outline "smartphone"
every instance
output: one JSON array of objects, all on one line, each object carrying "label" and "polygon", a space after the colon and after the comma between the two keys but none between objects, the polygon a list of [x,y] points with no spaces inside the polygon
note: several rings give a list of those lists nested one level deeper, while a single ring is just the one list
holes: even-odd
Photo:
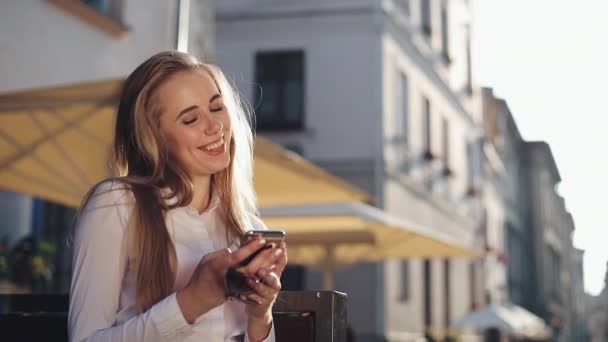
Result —
[{"label": "smartphone", "polygon": [[266,245],[260,249],[244,260],[241,264],[241,266],[246,265],[257,256],[260,252],[273,246],[279,246],[284,239],[286,234],[285,231],[279,230],[250,230],[245,233],[241,240],[241,246],[245,245],[253,239],[257,238],[261,238],[266,240]]},{"label": "smartphone", "polygon": [[[272,247],[272,245],[277,246],[283,241],[286,234],[283,230],[252,230],[245,233],[241,240],[241,246],[245,245],[254,238],[259,237],[266,240],[266,245],[257,251],[240,263],[240,267],[246,265],[258,254],[262,251]],[[234,268],[230,268],[226,275],[226,279],[229,295],[229,296],[246,303],[257,303],[253,300],[248,298],[247,300],[242,300],[239,296],[249,294],[254,291],[247,285],[245,276]]]},{"label": "smartphone", "polygon": [[241,240],[241,245],[245,245],[252,239],[258,237],[266,240],[268,244],[273,243],[278,246],[284,239],[286,234],[284,230],[250,230],[245,233]]}]

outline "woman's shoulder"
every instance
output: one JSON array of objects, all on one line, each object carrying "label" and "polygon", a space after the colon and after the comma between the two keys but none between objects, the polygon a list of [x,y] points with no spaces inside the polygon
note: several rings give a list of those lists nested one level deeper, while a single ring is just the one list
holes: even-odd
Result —
[{"label": "woman's shoulder", "polygon": [[134,198],[129,184],[119,179],[107,179],[93,186],[90,192],[90,195],[85,206],[86,210],[110,206],[127,206],[133,203]]}]

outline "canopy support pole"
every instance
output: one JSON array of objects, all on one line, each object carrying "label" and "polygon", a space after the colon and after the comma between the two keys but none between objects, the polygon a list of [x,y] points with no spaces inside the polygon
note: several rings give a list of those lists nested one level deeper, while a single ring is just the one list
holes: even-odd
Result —
[{"label": "canopy support pole", "polygon": [[335,245],[325,245],[326,254],[326,258],[325,263],[323,266],[323,289],[327,291],[333,290],[335,283],[336,262],[335,257]]}]

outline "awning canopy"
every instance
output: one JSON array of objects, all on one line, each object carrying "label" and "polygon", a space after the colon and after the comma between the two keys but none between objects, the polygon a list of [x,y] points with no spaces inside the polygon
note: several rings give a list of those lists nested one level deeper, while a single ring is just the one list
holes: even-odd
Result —
[{"label": "awning canopy", "polygon": [[[113,133],[118,93],[123,80],[110,80],[6,94],[0,94],[0,188],[31,195],[73,207],[78,206],[84,194],[95,183],[113,174],[108,163]],[[297,155],[258,137],[256,141],[254,170],[255,184],[260,207],[290,204],[329,203],[340,201],[372,201],[367,194],[329,174]]]},{"label": "awning canopy", "polygon": [[336,261],[341,264],[348,264],[356,262],[373,262],[393,258],[397,259],[417,257],[464,257],[477,256],[476,252],[450,237],[437,231],[392,215],[380,209],[361,203],[339,203],[324,205],[287,206],[261,209],[261,214],[264,221],[269,227],[278,228],[286,230],[290,251],[290,261],[303,264],[316,264],[326,259],[326,246],[335,247],[334,254]]},{"label": "awning canopy", "polygon": [[337,267],[360,262],[375,262],[389,259],[453,257],[471,257],[479,255],[475,251],[463,245],[447,235],[397,217],[377,208],[361,203],[340,203],[323,205],[288,206],[262,209],[261,214],[264,221],[269,227],[286,231],[290,263],[315,266],[325,270],[325,289],[333,288],[333,277]]},{"label": "awning canopy", "polygon": [[470,328],[482,331],[488,329],[494,328],[514,337],[539,340],[544,340],[551,337],[551,329],[545,324],[544,320],[525,309],[520,306],[512,304],[507,304],[503,305],[491,305],[477,311],[467,314],[452,325],[457,328]]}]

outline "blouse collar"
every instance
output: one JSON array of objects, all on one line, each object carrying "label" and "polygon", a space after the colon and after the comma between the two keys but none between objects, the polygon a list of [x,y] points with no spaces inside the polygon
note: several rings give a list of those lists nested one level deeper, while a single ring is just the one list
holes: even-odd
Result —
[{"label": "blouse collar", "polygon": [[[177,207],[180,208],[185,209],[190,212],[197,215],[202,215],[213,211],[219,207],[221,200],[219,194],[215,189],[212,192],[210,201],[208,207],[200,214],[197,209],[189,205],[181,207]],[[172,206],[176,204],[178,200],[177,196],[173,196],[165,199],[165,197],[171,193],[171,189],[169,187],[160,188],[161,194],[165,200],[165,204],[168,206]]]}]

